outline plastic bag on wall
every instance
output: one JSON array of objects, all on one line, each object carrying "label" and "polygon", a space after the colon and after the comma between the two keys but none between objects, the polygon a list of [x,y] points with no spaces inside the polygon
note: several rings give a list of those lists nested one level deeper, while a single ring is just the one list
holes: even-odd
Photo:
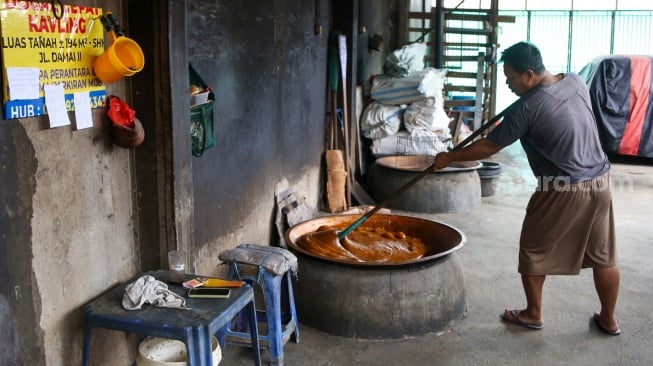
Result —
[{"label": "plastic bag on wall", "polygon": [[208,149],[216,145],[216,141],[214,135],[214,114],[213,110],[215,98],[214,94],[191,64],[189,62],[189,74],[191,89],[193,85],[203,90],[207,90],[208,93],[206,102],[192,106],[190,112],[191,127],[190,128],[192,156],[199,157]]}]

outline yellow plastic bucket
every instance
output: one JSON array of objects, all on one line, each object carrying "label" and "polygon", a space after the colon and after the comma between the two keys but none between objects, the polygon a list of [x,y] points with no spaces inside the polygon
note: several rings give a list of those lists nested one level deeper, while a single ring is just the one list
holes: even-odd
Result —
[{"label": "yellow plastic bucket", "polygon": [[94,60],[93,64],[93,68],[96,75],[103,83],[112,83],[124,77],[133,75],[143,69],[144,65],[144,55],[139,45],[131,39],[126,37],[117,37],[103,53]]}]

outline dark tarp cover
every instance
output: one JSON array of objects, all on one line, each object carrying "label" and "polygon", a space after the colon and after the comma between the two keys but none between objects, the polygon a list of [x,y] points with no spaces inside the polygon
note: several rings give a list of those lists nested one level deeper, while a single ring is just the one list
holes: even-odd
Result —
[{"label": "dark tarp cover", "polygon": [[583,68],[578,74],[585,79],[589,88],[592,105],[597,122],[603,148],[606,152],[622,155],[653,157],[653,93],[651,93],[651,69],[653,56],[622,55],[620,56],[605,56],[597,58]]}]

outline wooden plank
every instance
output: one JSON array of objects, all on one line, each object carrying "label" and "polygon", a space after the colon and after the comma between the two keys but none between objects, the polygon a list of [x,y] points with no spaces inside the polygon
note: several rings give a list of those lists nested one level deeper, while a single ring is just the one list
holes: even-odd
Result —
[{"label": "wooden plank", "polygon": [[[446,42],[446,41],[442,44],[446,47],[454,47],[452,46],[459,47],[472,47],[485,48],[490,47],[493,45],[490,43],[470,42]],[[429,43],[431,42],[427,42],[427,44]]]},{"label": "wooden plank", "polygon": [[456,14],[461,14],[465,13],[469,14],[488,13],[492,12],[492,9],[445,9],[449,12],[447,13]]},{"label": "wooden plank", "polygon": [[468,100],[452,99],[450,100],[445,100],[444,105],[445,108],[454,107],[469,106],[473,106],[475,105],[475,101],[470,99]]},{"label": "wooden plank", "polygon": [[[465,55],[455,55],[447,54],[449,55],[445,55],[445,60],[449,61],[449,62],[458,64],[463,63],[470,65],[475,65],[477,60],[473,59],[472,61],[473,56]],[[431,55],[425,55],[424,58],[425,61],[431,61],[433,60],[433,56]],[[472,66],[472,68],[474,67],[476,66]]]},{"label": "wooden plank", "polygon": [[[408,20],[432,20],[432,14],[428,13],[416,12],[408,12]],[[516,18],[515,16],[500,15],[495,17],[495,21],[497,22],[514,23]],[[464,15],[457,13],[459,14],[451,14],[446,17],[449,19],[453,19],[452,16],[463,17],[468,20],[471,15],[468,14]],[[487,19],[484,15],[483,18]]]},{"label": "wooden plank", "polygon": [[[444,92],[464,92],[475,93],[476,91],[476,86],[453,85],[445,85],[444,90]],[[484,93],[488,93],[492,90],[491,89],[490,87],[484,87],[483,90]]]},{"label": "wooden plank", "polygon": [[[460,80],[476,80],[476,77],[473,77],[468,74],[473,73],[473,72],[450,71],[449,71],[447,75],[447,79],[448,78],[450,82],[455,80],[457,81]],[[491,82],[490,74],[486,71],[484,74],[485,76],[484,80],[485,79],[488,84]],[[460,74],[465,74],[463,75],[458,75]]]},{"label": "wooden plank", "polygon": [[492,34],[492,31],[487,29],[483,29],[463,28],[459,28],[445,27],[444,31],[448,34],[454,34],[473,35],[488,36]]},{"label": "wooden plank", "polygon": [[485,21],[489,21],[489,14],[464,14],[454,13],[450,13],[446,15],[446,19],[448,20],[469,21],[480,22]]},{"label": "wooden plank", "polygon": [[[447,73],[447,78],[453,78],[472,79],[476,79],[477,75],[477,73],[473,72],[466,72],[452,71]],[[487,73],[486,71],[485,76],[486,79],[490,77],[491,75],[488,71]]]},{"label": "wooden plank", "polygon": [[496,22],[513,23],[515,23],[516,19],[516,17],[514,16],[496,16],[495,19]]},{"label": "wooden plank", "polygon": [[327,210],[330,212],[338,212],[343,211],[348,208],[348,204],[346,194],[346,188],[347,172],[344,159],[341,150],[327,150],[325,156],[327,174],[326,177],[326,198]]},{"label": "wooden plank", "polygon": [[431,13],[415,12],[408,12],[408,16],[409,20],[414,20],[412,19],[421,20],[430,20],[432,19],[432,15]]},{"label": "wooden plank", "polygon": [[451,131],[452,139],[455,146],[458,142],[458,137],[462,123],[464,114],[462,111],[455,111],[456,115],[453,131]]},{"label": "wooden plank", "polygon": [[445,54],[444,59],[445,62],[449,61],[458,62],[466,61],[471,62],[476,62],[477,60],[477,56],[470,56],[466,55],[460,56],[450,56],[446,55]]},{"label": "wooden plank", "polygon": [[474,117],[473,128],[474,132],[480,128],[482,121],[483,106],[482,105],[484,92],[483,87],[485,83],[484,78],[484,66],[485,53],[478,53],[478,61],[476,89],[476,101]]},{"label": "wooden plank", "polygon": [[455,85],[447,85],[444,87],[444,91],[447,92],[455,91],[456,92],[475,92],[477,87],[473,86]]}]

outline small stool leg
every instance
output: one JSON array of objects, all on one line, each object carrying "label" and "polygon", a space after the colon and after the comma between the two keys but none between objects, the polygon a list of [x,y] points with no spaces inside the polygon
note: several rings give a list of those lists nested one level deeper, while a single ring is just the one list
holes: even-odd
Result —
[{"label": "small stool leg", "polygon": [[266,313],[268,328],[268,333],[269,351],[272,365],[283,365],[283,341],[281,315],[281,277],[270,274],[265,270],[263,274],[266,286],[264,290]]},{"label": "small stool leg", "polygon": [[246,310],[248,317],[250,332],[251,337],[252,349],[254,353],[254,360],[256,366],[261,366],[260,354],[260,350],[256,312],[254,301],[252,301],[246,306]]},{"label": "small stool leg", "polygon": [[295,304],[293,287],[292,283],[292,279],[290,273],[286,273],[284,276],[286,281],[287,291],[289,306],[290,318],[290,322],[293,322],[294,329],[291,334],[291,338],[295,343],[299,343],[299,326],[296,308]]},{"label": "small stool leg", "polygon": [[[234,318],[229,326],[229,329],[234,331],[247,333],[249,331],[247,319],[245,313],[241,312]],[[254,279],[246,278],[242,278],[239,274],[238,267],[238,263],[232,262],[230,266],[227,278],[233,280],[242,280],[244,281],[254,288],[255,287],[255,283]]]}]

